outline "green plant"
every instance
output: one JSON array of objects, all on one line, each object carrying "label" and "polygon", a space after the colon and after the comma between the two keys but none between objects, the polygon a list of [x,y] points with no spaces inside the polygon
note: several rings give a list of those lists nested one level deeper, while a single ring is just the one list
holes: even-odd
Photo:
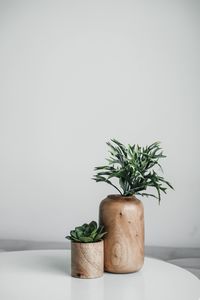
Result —
[{"label": "green plant", "polygon": [[81,226],[75,227],[75,229],[71,231],[70,232],[70,236],[66,236],[66,238],[74,242],[88,243],[101,241],[106,232],[103,231],[104,227],[102,226],[100,226],[98,227],[96,222],[94,221],[93,221],[88,224],[86,224],[86,223]]},{"label": "green plant", "polygon": [[[173,189],[172,185],[156,172],[156,167],[159,167],[162,171],[162,168],[159,162],[160,159],[165,157],[162,150],[160,146],[160,142],[156,142],[150,145],[151,146],[142,147],[138,145],[131,145],[125,146],[120,142],[115,139],[111,139],[111,142],[107,142],[109,149],[110,156],[107,160],[108,164],[101,166],[95,168],[96,174],[93,178],[96,182],[105,182],[113,186],[121,195],[126,196],[131,196],[135,194],[145,196],[150,196],[154,197],[158,199],[160,204],[161,196],[161,192],[166,193],[167,186]],[[145,192],[149,187],[151,188],[155,188],[157,192],[157,196],[151,193]],[[113,178],[117,178],[119,183],[120,189],[111,181]]]}]

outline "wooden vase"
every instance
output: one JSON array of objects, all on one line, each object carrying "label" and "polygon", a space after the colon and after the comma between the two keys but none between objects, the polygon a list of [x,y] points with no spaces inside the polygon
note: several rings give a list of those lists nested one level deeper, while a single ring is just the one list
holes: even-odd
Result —
[{"label": "wooden vase", "polygon": [[93,278],[101,277],[103,275],[104,267],[104,254],[103,239],[102,241],[91,243],[87,243],[71,242],[71,275],[74,277],[86,279]]},{"label": "wooden vase", "polygon": [[100,224],[104,226],[104,228],[107,233],[104,240],[104,270],[108,272],[117,273],[123,273],[136,272],[142,268],[144,261],[144,211],[142,202],[134,196],[110,195],[101,202],[99,210],[99,218]]}]

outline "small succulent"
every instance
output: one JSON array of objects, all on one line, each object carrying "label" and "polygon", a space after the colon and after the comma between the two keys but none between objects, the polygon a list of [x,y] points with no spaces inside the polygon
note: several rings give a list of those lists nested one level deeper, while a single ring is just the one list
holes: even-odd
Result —
[{"label": "small succulent", "polygon": [[105,228],[101,225],[98,227],[96,222],[94,221],[93,221],[88,224],[86,223],[81,226],[75,227],[75,229],[71,231],[69,236],[66,236],[66,238],[74,242],[89,243],[101,241],[103,237],[106,233],[103,229]]}]

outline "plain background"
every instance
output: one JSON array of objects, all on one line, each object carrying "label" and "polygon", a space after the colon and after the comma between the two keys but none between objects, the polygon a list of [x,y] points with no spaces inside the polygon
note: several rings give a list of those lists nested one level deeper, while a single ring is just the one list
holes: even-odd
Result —
[{"label": "plain background", "polygon": [[200,2],[193,0],[134,1],[124,0],[105,0],[101,1],[89,0],[22,1],[0,0],[0,238],[17,239],[63,241],[66,234],[76,225],[98,218],[98,205],[106,195],[116,191],[102,183],[98,184],[91,180],[94,167],[103,163],[107,153],[106,141],[114,137],[125,143],[146,145],[158,140],[161,141],[167,158],[163,160],[164,176],[174,185],[175,191],[169,190],[168,194],[163,196],[160,207],[155,199],[143,198],[145,210],[146,245],[199,247],[200,245],[199,153],[200,143],[199,138],[200,54]]}]

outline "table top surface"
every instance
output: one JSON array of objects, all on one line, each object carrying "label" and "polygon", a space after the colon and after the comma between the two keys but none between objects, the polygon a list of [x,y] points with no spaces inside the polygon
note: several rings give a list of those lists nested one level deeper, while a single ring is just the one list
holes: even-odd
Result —
[{"label": "table top surface", "polygon": [[32,250],[30,251],[6,252],[0,253],[0,299],[5,300],[71,300],[109,300],[113,299],[118,300],[174,300],[200,300],[200,280],[188,271],[171,264],[155,259],[149,258],[145,258],[144,266],[140,272],[128,274],[115,274],[105,273],[103,277],[95,279],[79,279],[70,277],[70,250]]}]

